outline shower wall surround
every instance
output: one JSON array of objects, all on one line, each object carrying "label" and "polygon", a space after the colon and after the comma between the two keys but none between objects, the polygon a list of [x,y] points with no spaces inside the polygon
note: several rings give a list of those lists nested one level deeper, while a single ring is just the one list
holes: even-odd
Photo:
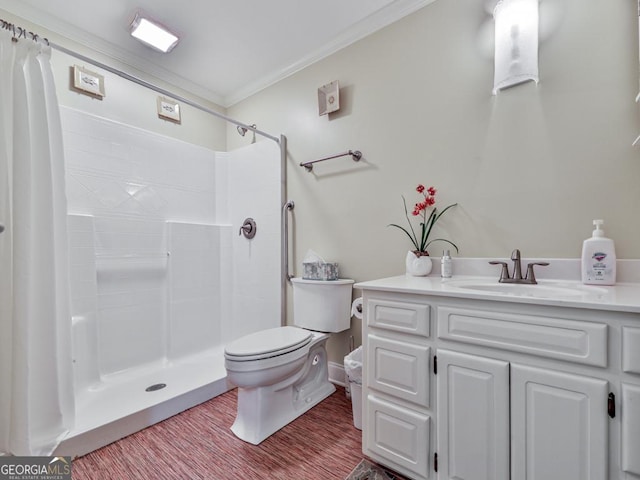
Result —
[{"label": "shower wall surround", "polygon": [[[106,377],[144,367],[171,362],[221,346],[229,340],[253,331],[280,324],[280,176],[279,155],[269,151],[278,148],[274,142],[264,142],[230,153],[221,153],[67,108],[61,108],[64,135],[72,285],[73,342],[76,391],[91,387]],[[251,242],[237,235],[237,230],[247,215],[258,221],[258,235]]]}]

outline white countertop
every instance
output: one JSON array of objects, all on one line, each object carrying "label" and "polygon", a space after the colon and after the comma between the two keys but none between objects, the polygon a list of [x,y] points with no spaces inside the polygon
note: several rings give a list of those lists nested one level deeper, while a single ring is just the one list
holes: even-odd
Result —
[{"label": "white countertop", "polygon": [[[564,296],[556,295],[551,298],[540,298],[532,296],[473,290],[461,287],[465,284],[484,283],[493,283],[498,284],[498,278],[494,277],[471,275],[455,275],[449,279],[443,279],[433,274],[426,277],[417,277],[404,275],[356,283],[353,287],[357,289],[449,297],[496,301],[537,305],[555,306],[636,313],[640,313],[640,283],[619,283],[614,286],[583,286],[579,281],[556,279],[538,279],[538,285],[544,288],[563,287],[584,291],[583,295],[575,294]],[[529,287],[536,288],[536,284]]]}]

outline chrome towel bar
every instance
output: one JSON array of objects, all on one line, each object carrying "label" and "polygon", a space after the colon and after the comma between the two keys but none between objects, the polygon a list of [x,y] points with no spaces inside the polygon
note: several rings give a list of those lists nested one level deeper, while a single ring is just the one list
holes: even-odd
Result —
[{"label": "chrome towel bar", "polygon": [[362,157],[362,152],[358,150],[349,150],[346,152],[330,156],[315,160],[306,162],[301,162],[299,166],[304,167],[310,173],[313,169],[313,164],[319,162],[350,155],[353,161],[358,162]]}]

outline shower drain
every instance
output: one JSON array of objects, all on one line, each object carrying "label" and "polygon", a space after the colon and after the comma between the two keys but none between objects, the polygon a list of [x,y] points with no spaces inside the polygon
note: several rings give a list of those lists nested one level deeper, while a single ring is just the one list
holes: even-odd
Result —
[{"label": "shower drain", "polygon": [[162,389],[166,387],[166,384],[162,383],[158,383],[150,386],[145,389],[146,392],[151,392],[156,391]]}]

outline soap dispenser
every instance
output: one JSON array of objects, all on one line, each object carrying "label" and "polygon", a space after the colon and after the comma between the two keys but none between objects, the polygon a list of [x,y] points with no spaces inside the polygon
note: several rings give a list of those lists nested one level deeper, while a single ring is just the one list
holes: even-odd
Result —
[{"label": "soap dispenser", "polygon": [[587,239],[583,242],[582,257],[582,283],[593,285],[614,285],[616,282],[616,259],[615,248],[613,240],[605,237],[602,228],[603,220],[594,220],[595,229],[592,234],[592,237]]}]

